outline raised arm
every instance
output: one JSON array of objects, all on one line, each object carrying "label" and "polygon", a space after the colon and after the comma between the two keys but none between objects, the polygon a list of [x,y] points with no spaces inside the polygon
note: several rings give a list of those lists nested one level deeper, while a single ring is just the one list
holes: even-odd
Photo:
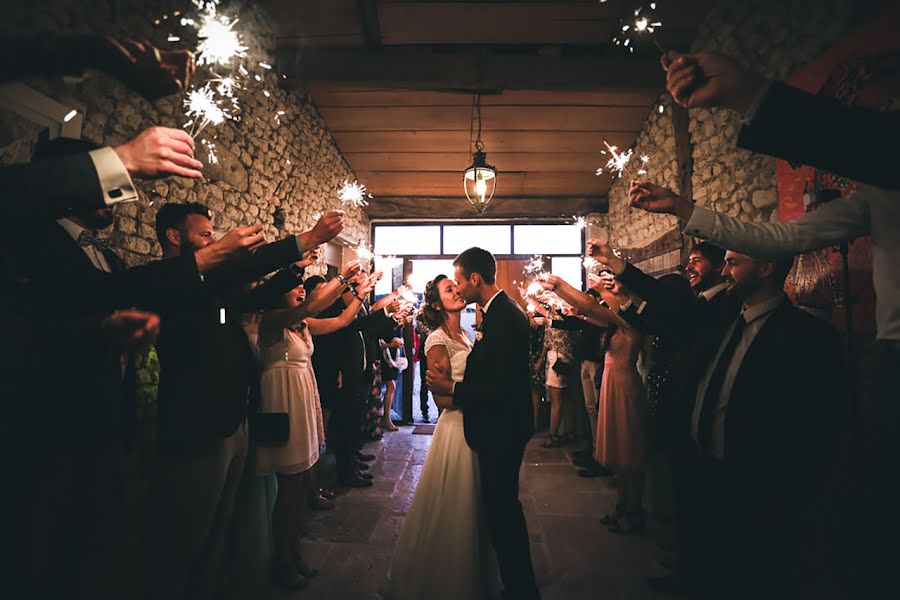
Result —
[{"label": "raised arm", "polygon": [[621,326],[628,326],[618,315],[607,307],[598,303],[594,297],[576,289],[563,279],[553,274],[542,276],[541,284],[546,289],[554,292],[571,305],[592,322],[598,325],[603,325],[611,323]]},{"label": "raised arm", "polygon": [[869,201],[874,197],[892,193],[867,186],[861,186],[848,196],[836,199],[790,222],[770,223],[749,223],[694,205],[689,199],[682,197],[667,189],[647,182],[641,183],[634,182],[630,190],[630,205],[652,212],[672,214],[686,222],[685,233],[708,240],[724,248],[759,258],[775,258],[797,254],[852,240],[870,233]]},{"label": "raised arm", "polygon": [[343,292],[346,288],[348,280],[358,272],[360,268],[360,264],[358,260],[354,260],[347,263],[343,268],[339,276],[333,278],[313,291],[304,303],[309,305],[309,315],[316,315],[326,308],[332,305]]}]

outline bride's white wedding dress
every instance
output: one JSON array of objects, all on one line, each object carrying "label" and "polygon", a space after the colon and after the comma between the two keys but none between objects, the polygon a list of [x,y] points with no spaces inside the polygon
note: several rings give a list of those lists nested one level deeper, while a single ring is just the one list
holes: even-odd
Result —
[{"label": "bride's white wedding dress", "polygon": [[[478,457],[465,442],[462,411],[458,409],[445,409],[438,420],[416,490],[395,548],[382,595],[385,600],[477,600],[494,597],[499,594],[500,582],[496,559],[484,523]],[[452,380],[462,381],[468,356],[473,346],[468,338],[453,340],[441,329],[428,335],[425,352],[436,345],[446,346],[450,359]]]}]

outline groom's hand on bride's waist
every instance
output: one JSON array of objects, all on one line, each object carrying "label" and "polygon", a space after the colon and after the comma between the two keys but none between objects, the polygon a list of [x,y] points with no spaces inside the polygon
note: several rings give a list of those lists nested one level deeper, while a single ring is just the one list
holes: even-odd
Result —
[{"label": "groom's hand on bride's waist", "polygon": [[453,396],[453,391],[454,383],[451,379],[449,373],[443,369],[440,365],[435,365],[426,370],[426,382],[428,387],[434,394],[446,396]]}]

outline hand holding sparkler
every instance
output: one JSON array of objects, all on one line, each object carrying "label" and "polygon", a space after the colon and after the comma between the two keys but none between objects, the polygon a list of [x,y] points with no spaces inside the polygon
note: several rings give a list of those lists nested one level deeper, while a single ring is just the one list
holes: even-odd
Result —
[{"label": "hand holding sparkler", "polygon": [[342,269],[341,273],[343,277],[348,279],[354,276],[359,272],[361,268],[361,264],[359,260],[354,259],[347,262]]},{"label": "hand holding sparkler", "polygon": [[344,211],[337,210],[327,212],[322,216],[311,230],[298,235],[301,248],[311,248],[332,240],[342,231],[343,225]]},{"label": "hand holding sparkler", "polygon": [[625,270],[626,262],[621,257],[617,256],[613,248],[607,243],[597,239],[591,238],[587,243],[589,256],[600,263],[610,268],[613,273],[621,274]]},{"label": "hand holding sparkler", "polygon": [[544,290],[551,291],[555,291],[559,286],[562,281],[560,277],[551,273],[544,273],[539,276],[538,281]]},{"label": "hand holding sparkler", "polygon": [[673,191],[658,185],[648,182],[641,182],[633,181],[629,191],[629,197],[630,205],[648,212],[671,214],[686,222],[690,220],[693,213],[693,203],[688,199],[680,196]]},{"label": "hand holding sparkler", "polygon": [[146,178],[155,178],[173,175],[195,178],[202,178],[203,163],[193,158],[194,154],[194,142],[188,134],[181,130],[156,126],[142,131],[138,136],[114,149],[122,163],[131,175]]},{"label": "hand holding sparkler", "polygon": [[265,243],[261,225],[258,224],[234,229],[216,242],[196,251],[194,254],[199,274],[204,274],[214,267],[234,258],[245,255]]},{"label": "hand holding sparkler", "polygon": [[747,112],[764,87],[766,80],[758,74],[742,67],[730,59],[719,54],[706,52],[683,54],[670,50],[662,56],[661,63],[663,68],[667,73],[666,87],[677,103],[687,108],[708,107],[726,107],[743,114]]},{"label": "hand holding sparkler", "polygon": [[159,50],[148,42],[139,42],[124,38],[107,37],[102,38],[101,46],[103,50],[100,55],[98,67],[108,72],[146,98],[151,100],[168,95],[182,92],[187,88],[190,78],[194,71],[194,57],[189,51],[173,51]]},{"label": "hand holding sparkler", "polygon": [[127,350],[137,350],[146,349],[155,342],[159,334],[160,318],[157,314],[138,310],[119,310],[106,317],[102,322],[102,329],[116,348]]}]

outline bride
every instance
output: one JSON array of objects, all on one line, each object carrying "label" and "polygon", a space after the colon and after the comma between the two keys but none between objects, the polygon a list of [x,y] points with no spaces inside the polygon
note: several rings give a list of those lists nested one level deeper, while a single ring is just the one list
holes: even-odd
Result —
[{"label": "bride", "polygon": [[[465,442],[462,411],[452,405],[452,396],[435,396],[435,402],[443,411],[437,423],[421,476],[395,548],[382,595],[385,600],[458,599],[484,599],[499,596],[500,582],[494,552],[484,526],[478,458]],[[427,339],[425,349],[428,365],[439,365],[452,375],[454,381],[462,381],[472,342],[461,326],[460,316],[467,303],[458,293],[456,284],[444,275],[440,275],[426,285],[423,304],[419,317],[432,332]]]}]

